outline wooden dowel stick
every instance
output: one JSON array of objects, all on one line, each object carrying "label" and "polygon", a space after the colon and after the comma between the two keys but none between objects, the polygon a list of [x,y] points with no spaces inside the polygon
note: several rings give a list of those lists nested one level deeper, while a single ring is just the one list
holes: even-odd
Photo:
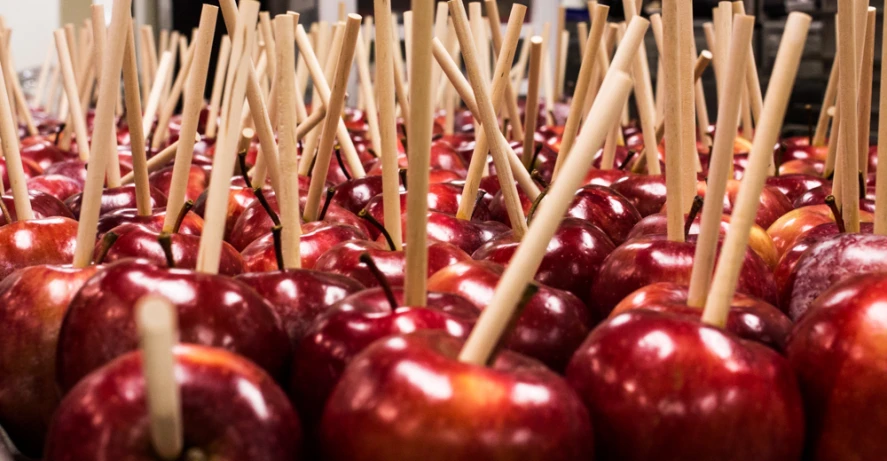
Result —
[{"label": "wooden dowel stick", "polygon": [[216,138],[221,100],[224,84],[224,79],[227,69],[231,51],[231,44],[229,35],[222,36],[222,38],[217,65],[214,78],[209,108],[209,111],[206,128],[206,136],[211,139]]},{"label": "wooden dowel stick", "polygon": [[116,103],[126,41],[130,20],[131,0],[115,0],[112,13],[112,18],[108,42],[103,59],[98,101],[95,118],[95,127],[87,174],[87,178],[84,189],[73,264],[76,269],[86,267],[92,262],[103,187],[108,160],[112,153],[109,148],[113,142],[112,138],[116,135],[116,127],[114,123]]},{"label": "wooden dowel stick", "polygon": [[[737,15],[734,19],[731,37],[728,41],[731,46],[726,52],[726,62],[722,62],[724,71],[723,92],[720,99],[716,134],[712,150],[706,195],[712,197],[724,197],[733,160],[733,149],[739,114],[736,110],[741,94],[739,90],[745,86],[746,59],[749,48],[747,44],[751,39],[754,29],[754,16]],[[688,305],[699,308],[704,307],[710,287],[723,211],[723,203],[718,200],[707,200],[702,209],[700,233],[697,242],[689,290]]]},{"label": "wooden dowel stick", "polygon": [[11,30],[5,34],[5,38],[0,38],[0,59],[2,59],[7,73],[7,82],[12,90],[11,96],[13,97],[21,119],[25,124],[27,132],[30,136],[36,136],[38,132],[22,88],[15,69],[10,40],[11,34]]},{"label": "wooden dowel stick", "polygon": [[379,152],[382,164],[383,197],[384,209],[384,224],[391,237],[397,252],[402,249],[401,211],[399,194],[397,128],[395,116],[395,105],[393,40],[390,0],[374,0],[374,11],[377,24],[375,46],[376,68],[376,86],[379,115],[381,149]]},{"label": "wooden dowel stick", "polygon": [[554,77],[551,71],[552,67],[550,63],[551,33],[552,33],[550,21],[543,24],[543,31],[541,36],[543,37],[543,63],[542,76],[543,94],[545,102],[545,110],[546,124],[552,127],[555,123],[553,115],[555,100],[555,92]]},{"label": "wooden dowel stick", "polygon": [[[711,139],[708,133],[708,129],[711,123],[709,116],[702,79],[696,79],[694,82],[694,100],[696,108],[697,135],[698,139],[702,140],[704,145],[711,147]],[[693,47],[693,54],[698,56],[694,40]]]},{"label": "wooden dowel stick", "polygon": [[682,131],[681,142],[681,170],[683,177],[681,182],[684,189],[682,196],[682,211],[689,211],[697,189],[697,173],[702,170],[696,142],[695,115],[695,95],[693,74],[696,55],[692,53],[694,39],[693,13],[692,2],[684,2],[679,10],[680,18],[680,38],[679,42],[681,70],[680,78],[681,92],[681,118],[680,127]]},{"label": "wooden dowel stick", "polygon": [[[178,140],[147,160],[145,171],[149,174],[159,170],[167,166],[169,162],[175,158],[176,151],[180,142]],[[135,178],[134,172],[130,172],[121,178],[121,185],[134,184]]]},{"label": "wooden dowel stick", "polygon": [[[283,226],[282,235],[283,264],[286,269],[297,269],[301,267],[300,245],[301,229],[301,220],[299,212],[299,192],[297,139],[294,134],[296,128],[295,87],[295,44],[294,21],[288,15],[277,15],[274,21],[276,35],[279,40],[275,48],[277,64],[275,68],[278,72],[276,79],[277,105],[279,116],[278,135],[280,140],[279,165],[281,173],[281,188],[278,194],[280,205],[281,222]],[[270,164],[269,168],[277,167]]]},{"label": "wooden dowel stick", "polygon": [[[101,62],[107,36],[107,31],[105,25],[105,20],[104,9],[102,5],[92,5],[91,10],[93,18],[91,22],[92,27],[93,47],[93,62],[97,63],[94,69],[90,69],[90,78],[88,86],[88,90],[84,94],[84,98],[81,102],[83,107],[87,107],[91,98],[93,82],[97,76],[101,71]],[[114,188],[120,187],[120,168],[117,145],[117,136],[110,137],[111,144],[108,147],[111,153],[107,168],[107,187]],[[117,112],[116,109],[120,95],[120,87],[119,81],[114,95],[115,117]]]},{"label": "wooden dowel stick", "polygon": [[[442,43],[447,43],[447,36],[449,17],[449,11],[445,2],[438,2],[436,6],[436,12],[434,30],[434,37],[440,39]],[[433,90],[433,94],[438,95],[441,91],[441,85],[439,83],[443,82],[442,70],[439,65],[433,62],[432,74]],[[441,104],[441,98],[437,97],[434,102],[436,108]],[[366,48],[369,49],[369,43]]]},{"label": "wooden dowel stick", "polygon": [[[669,240],[680,242],[684,241],[684,224],[682,176],[681,147],[681,88],[680,81],[681,75],[680,54],[677,46],[671,47],[664,46],[662,52],[665,83],[665,115],[664,120],[666,147],[666,180],[667,196],[666,200],[667,214],[667,235]],[[663,43],[669,43],[676,44],[680,43],[680,25],[678,0],[663,0],[662,16],[663,28]]]},{"label": "wooden dowel stick", "polygon": [[174,347],[177,341],[177,313],[171,301],[157,295],[146,295],[136,302],[136,323],[139,334],[147,405],[149,415],[151,440],[154,451],[163,459],[179,459],[184,443],[180,389],[175,375],[176,361]]},{"label": "wooden dowel stick", "polygon": [[[610,8],[604,5],[596,5],[591,13],[592,17],[592,26],[582,59],[579,74],[573,96],[575,102],[571,104],[560,146],[558,157],[566,157],[570,154],[579,131],[581,121],[584,115],[582,112],[584,105],[578,102],[584,102],[587,96],[591,82],[592,72],[595,66],[596,58],[605,29],[607,25],[606,19]],[[555,171],[559,170],[556,162]],[[539,103],[534,103],[537,107]],[[539,113],[537,108],[535,113]]]},{"label": "wooden dowel stick", "polygon": [[563,34],[566,30],[566,8],[561,4],[558,8],[555,36],[556,38],[555,49],[557,53],[557,59],[555,65],[554,75],[556,76],[555,85],[555,97],[559,99],[564,95],[564,78],[565,72],[564,68],[566,63],[566,56],[563,52],[564,42],[565,38]]},{"label": "wooden dowel stick", "polygon": [[[90,149],[84,116],[80,106],[79,93],[76,82],[70,51],[68,48],[66,36],[63,30],[57,30],[54,34],[65,93],[70,108],[69,112],[74,129],[75,137],[77,143],[80,159],[84,161],[88,160]],[[66,146],[60,145],[63,150]]]},{"label": "wooden dowel stick", "polygon": [[716,75],[717,90],[719,105],[723,94],[724,83],[726,80],[726,68],[729,57],[730,43],[729,43],[732,33],[732,23],[733,9],[731,1],[720,1],[717,8],[714,12],[715,16],[715,38],[713,51],[714,55],[714,64]]},{"label": "wooden dowel stick", "polygon": [[837,92],[839,68],[838,52],[837,49],[829,76],[827,85],[812,142],[813,146],[822,146],[825,144],[828,131],[830,117],[827,112],[830,107],[834,106],[836,98]]},{"label": "wooden dowel stick", "polygon": [[863,177],[867,177],[868,171],[871,123],[872,87],[874,54],[876,11],[875,7],[868,7],[866,15],[866,30],[863,48],[863,54],[861,70],[858,103],[858,144],[859,154],[858,167]]},{"label": "wooden dowel stick", "polygon": [[409,112],[408,87],[404,67],[405,67],[403,54],[401,48],[401,43],[396,21],[392,21],[392,28],[393,39],[391,43],[392,47],[395,78],[395,89],[397,97],[397,102],[400,113],[404,120],[405,128],[409,131],[410,116]]},{"label": "wooden dowel stick", "polygon": [[5,71],[0,61],[0,143],[6,164],[8,177],[12,191],[17,219],[23,221],[35,219],[28,193],[21,157],[19,142],[18,128],[15,124],[9,96],[7,89]]},{"label": "wooden dowel stick", "polygon": [[523,46],[528,47],[530,55],[529,61],[530,69],[526,104],[525,123],[525,135],[523,147],[523,163],[529,170],[533,169],[531,164],[535,151],[535,141],[536,127],[538,120],[540,102],[539,98],[541,65],[542,46],[543,40],[540,36],[535,36],[530,39],[529,45],[526,44]]},{"label": "wooden dowel stick", "polygon": [[155,80],[148,99],[148,103],[145,109],[142,128],[145,132],[149,132],[153,125],[162,95],[169,71],[173,64],[174,55],[167,50],[162,56],[158,68],[157,77]]},{"label": "wooden dowel stick", "polygon": [[[164,103],[159,113],[156,126],[152,140],[152,149],[159,149],[163,144],[167,137],[169,128],[169,122],[182,96],[184,87],[189,80],[191,74],[193,62],[195,57],[193,49],[184,57],[178,74],[173,85],[170,96]],[[202,59],[198,55],[197,59]]]},{"label": "wooden dowel stick", "polygon": [[731,218],[730,226],[722,248],[712,285],[702,316],[703,322],[721,327],[725,326],[747,248],[750,232],[755,220],[762,190],[767,177],[767,169],[772,157],[773,148],[779,135],[791,91],[805,43],[811,19],[806,14],[794,12],[789,15],[773,69],[759,124],[743,180]]},{"label": "wooden dowel stick", "polygon": [[651,27],[653,31],[654,39],[657,49],[657,57],[656,100],[656,120],[662,120],[664,116],[664,102],[665,98],[664,93],[664,76],[662,54],[662,27],[661,16],[659,13],[650,15]]},{"label": "wooden dowel stick", "polygon": [[[577,27],[577,38],[579,45],[580,51],[580,55],[584,56],[586,48],[586,43],[588,39],[588,22],[579,22],[576,27]],[[593,14],[591,11],[589,14]]]},{"label": "wooden dowel stick", "polygon": [[406,79],[408,83],[411,76],[407,73],[411,70],[412,55],[412,39],[413,17],[413,13],[411,9],[403,13],[403,22],[404,40],[405,56],[404,67]]},{"label": "wooden dowel stick", "polygon": [[[634,93],[640,122],[644,139],[655,139],[655,128],[656,124],[655,113],[655,105],[648,61],[645,46],[638,47],[631,70],[634,82]],[[648,174],[655,175],[661,174],[661,168],[659,162],[658,148],[654,149],[646,149],[647,168]],[[626,19],[630,21],[634,17],[636,9],[634,0],[623,0],[623,8],[628,14]]]},{"label": "wooden dowel stick", "polygon": [[562,100],[566,97],[564,92],[566,77],[566,67],[570,41],[570,32],[566,30],[561,32],[561,36],[559,40],[559,46],[557,58],[558,62],[559,62],[557,70],[557,84],[560,86],[556,92],[556,96],[558,100]]},{"label": "wooden dowel stick", "polygon": [[[878,161],[876,175],[876,180],[874,230],[874,234],[879,235],[887,235],[887,117],[879,117],[878,124],[877,151],[877,157]],[[887,91],[879,91],[879,114],[887,114]],[[880,82],[887,82],[887,66],[881,64]],[[887,48],[882,45],[881,62],[887,64]],[[883,28],[882,43],[887,43],[887,28]]]},{"label": "wooden dowel stick", "polygon": [[476,119],[479,117],[476,101],[470,84],[463,74],[459,66],[452,58],[449,53],[439,39],[435,38],[433,41],[432,53],[442,69],[444,74],[462,99],[468,109]]},{"label": "wooden dowel stick", "polygon": [[841,206],[846,230],[850,233],[859,233],[859,205],[858,198],[859,188],[857,176],[859,170],[858,115],[858,95],[859,81],[855,29],[863,25],[856,25],[853,0],[843,0],[839,3],[838,46],[844,52],[840,53],[841,61],[841,84],[838,95],[840,106],[841,153],[842,171],[842,189]]},{"label": "wooden dowel stick", "polygon": [[[132,20],[129,20],[123,64],[124,90],[124,97],[127,109],[127,121],[130,128],[130,144],[132,156],[132,174],[135,182],[137,211],[140,216],[149,216],[152,211],[152,204],[148,175],[145,134],[147,130],[143,129],[140,88]],[[122,186],[122,177],[120,182]]]},{"label": "wooden dowel stick", "polygon": [[[524,136],[524,130],[520,110],[518,106],[516,93],[511,84],[511,79],[507,78],[505,88],[505,102],[512,133],[511,139],[516,140],[523,140]],[[503,39],[500,25],[501,21],[496,0],[486,0],[487,15],[491,32],[493,45],[496,59],[501,51]]]},{"label": "wooden dowel stick", "polygon": [[[754,52],[751,43],[749,43],[749,51],[747,59],[746,82],[749,97],[751,113],[756,123],[759,121],[761,113],[763,101],[763,97],[758,74]],[[733,1],[733,10],[734,14],[745,14],[745,9],[743,1]]]},{"label": "wooden dowel stick", "polygon": [[33,98],[32,103],[36,108],[44,108],[46,89],[50,74],[50,69],[52,65],[54,51],[54,47],[51,43],[50,45],[40,71],[37,84]]},{"label": "wooden dowel stick", "polygon": [[337,52],[338,60],[332,88],[327,105],[327,116],[324,123],[311,181],[304,212],[305,220],[309,222],[317,220],[320,207],[320,200],[322,195],[336,136],[336,128],[341,119],[340,115],[344,107],[348,81],[355,52],[355,47],[360,29],[361,17],[357,15],[349,15],[344,31],[342,48]]},{"label": "wooden dowel stick", "polygon": [[359,77],[359,83],[362,89],[363,98],[368,126],[369,135],[372,148],[379,155],[382,151],[382,144],[380,138],[379,120],[370,68],[369,53],[366,47],[366,43],[361,34],[357,46],[357,57]]},{"label": "wooden dowel stick", "polygon": [[185,201],[185,194],[194,151],[190,148],[195,143],[200,114],[203,104],[203,97],[208,73],[210,50],[212,49],[214,34],[218,13],[218,8],[205,5],[202,10],[198,35],[194,41],[194,46],[191,54],[193,58],[190,67],[190,76],[187,82],[188,88],[184,96],[184,109],[182,113],[182,124],[179,136],[179,148],[176,155],[167,202],[167,211],[164,221],[163,228],[164,232],[172,232],[177,218]]},{"label": "wooden dowel stick", "polygon": [[535,36],[533,27],[531,26],[524,31],[523,41],[519,58],[517,64],[512,69],[511,73],[512,83],[512,87],[515,91],[516,95],[519,95],[527,70],[530,54],[530,39]]},{"label": "wooden dowel stick", "polygon": [[259,17],[259,32],[264,42],[267,67],[268,76],[275,80],[278,75],[277,70],[277,45],[275,41],[275,35],[272,29],[270,13],[266,12],[260,12]]},{"label": "wooden dowel stick", "polygon": [[[486,364],[504,331],[511,322],[514,312],[525,286],[532,281],[545,253],[545,249],[550,242],[591,165],[592,156],[599,149],[608,128],[605,124],[586,123],[574,147],[576,153],[568,158],[560,179],[553,183],[544,202],[538,209],[530,228],[502,276],[489,304],[484,310],[459,355],[459,361],[480,365]],[[607,78],[590,112],[590,118],[597,120],[612,120],[617,118],[628,96],[632,83],[627,75],[614,68],[610,73],[613,77]]]}]

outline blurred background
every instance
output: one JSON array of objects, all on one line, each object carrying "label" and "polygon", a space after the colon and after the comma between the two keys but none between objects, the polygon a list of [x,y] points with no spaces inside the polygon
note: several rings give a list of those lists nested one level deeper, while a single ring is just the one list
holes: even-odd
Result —
[{"label": "blurred background", "polygon": [[[793,11],[804,11],[814,19],[786,121],[800,130],[806,127],[808,116],[807,104],[818,112],[834,54],[836,0],[745,0],[746,11],[756,16],[755,52],[762,83],[765,89],[787,13]],[[0,13],[13,30],[12,45],[17,68],[26,79],[43,63],[51,44],[51,31],[67,23],[81,24],[89,15],[89,5],[93,2],[111,4],[111,0],[0,0]],[[566,92],[570,95],[581,57],[576,36],[576,23],[589,20],[584,0],[498,0],[504,19],[514,2],[528,6],[527,29],[539,34],[546,21],[556,25],[559,5],[567,8],[567,28],[571,33]],[[173,29],[188,33],[197,26],[202,0],[134,0],[134,15],[139,25],[151,24],[156,32],[162,29]],[[334,21],[338,18],[339,0],[261,0],[263,9],[275,14],[291,10],[301,12],[303,24],[319,20]],[[698,50],[707,49],[702,28],[703,23],[711,20],[717,0],[694,0],[693,5]],[[372,15],[374,0],[344,0],[346,11]],[[874,101],[878,98],[879,88],[881,36],[878,32],[874,68]],[[600,0],[610,6],[610,21],[619,21],[623,16],[621,0]],[[655,73],[657,54],[652,34],[648,32],[646,44],[651,61],[651,69]],[[715,86],[713,76],[709,70],[704,79],[708,102],[713,105]],[[642,15],[648,16],[660,10],[660,0],[645,0]],[[882,29],[884,1],[875,0],[871,5],[878,9],[878,31]],[[409,8],[410,0],[392,0],[393,9],[399,13]],[[873,129],[877,128],[877,104],[873,104]],[[220,19],[219,36],[225,32]],[[219,0],[208,0],[212,4]]]}]

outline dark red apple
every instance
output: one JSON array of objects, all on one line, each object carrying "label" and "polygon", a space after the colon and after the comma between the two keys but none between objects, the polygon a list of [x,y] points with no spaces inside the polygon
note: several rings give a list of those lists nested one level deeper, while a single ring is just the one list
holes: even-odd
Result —
[{"label": "dark red apple", "polygon": [[72,219],[61,217],[51,217],[35,220],[19,221],[0,227],[0,280],[4,279],[17,270],[22,268],[44,264],[57,265],[69,264],[73,261],[76,242],[78,223]]},{"label": "dark red apple", "polygon": [[[130,208],[137,208],[136,195],[136,190],[134,185],[127,185],[116,188],[107,188],[103,190],[101,198],[100,216],[116,210]],[[79,219],[82,203],[82,194],[78,194],[68,198],[65,202],[71,210],[75,217]],[[166,206],[166,196],[158,189],[152,187],[150,191],[151,201],[151,207],[153,208]]]}]

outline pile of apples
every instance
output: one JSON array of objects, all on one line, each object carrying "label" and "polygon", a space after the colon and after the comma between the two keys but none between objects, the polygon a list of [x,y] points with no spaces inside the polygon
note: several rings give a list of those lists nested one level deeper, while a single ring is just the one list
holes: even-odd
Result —
[{"label": "pile of apples", "polygon": [[[617,123],[623,141],[609,165],[605,148],[583,153],[593,164],[569,196],[562,221],[546,219],[554,234],[536,254],[539,261],[529,286],[501,288],[511,267],[561,178],[556,167],[571,103],[523,104],[521,117],[533,118],[532,142],[511,141],[541,195],[517,186],[517,202],[529,226],[511,222],[515,212],[495,162],[483,154],[484,175],[470,214],[462,217],[474,151],[482,131],[468,107],[434,113],[430,140],[411,139],[421,115],[397,119],[395,152],[373,149],[374,114],[348,107],[325,128],[343,122],[363,173],[348,162],[341,140],[308,175],[257,174],[266,147],[254,130],[209,132],[209,118],[220,117],[216,103],[193,105],[168,121],[168,137],[152,148],[130,114],[111,119],[100,90],[96,109],[87,109],[86,130],[93,143],[116,140],[117,185],[110,186],[83,160],[81,139],[64,149],[58,142],[66,122],[37,102],[26,108],[32,123],[3,121],[3,220],[0,229],[0,426],[7,436],[0,445],[0,459],[361,460],[871,460],[887,458],[887,216],[877,214],[887,186],[877,144],[862,159],[872,173],[860,178],[858,230],[846,228],[847,207],[835,202],[825,146],[806,136],[781,138],[765,152],[777,164],[758,195],[744,253],[717,266],[735,265],[738,277],[723,326],[711,321],[690,292],[705,199],[717,205],[717,247],[729,244],[733,211],[742,207],[743,178],[754,169],[753,143],[733,135],[724,198],[705,196],[716,164],[710,143],[715,125],[699,141],[695,207],[680,214],[683,238],[668,238],[668,174],[645,174],[638,153],[648,147],[670,171],[665,145],[646,144],[640,122]],[[158,420],[150,387],[139,305],[154,296],[172,305],[176,346],[170,349],[176,416]],[[522,298],[482,364],[466,360],[466,341],[505,290]],[[410,225],[425,227],[424,302],[410,302]],[[298,189],[298,252],[286,247],[287,200],[274,181],[287,181]],[[201,240],[216,221],[222,241],[215,270],[204,270]],[[412,184],[411,148],[428,141],[427,184]],[[91,262],[76,263],[86,215],[97,208],[97,220],[87,237]],[[225,212],[212,222],[211,180],[227,185]],[[176,175],[177,157],[156,161],[193,137],[191,160]],[[111,30],[126,30],[130,0],[116,0]],[[412,186],[427,196],[425,216],[410,214]],[[304,220],[312,189],[322,190],[318,219]],[[387,188],[382,165],[400,167],[397,191]],[[331,108],[344,91],[330,79],[323,102]],[[218,165],[238,140],[235,174]],[[157,434],[169,428],[179,440],[169,452]],[[229,16],[234,1],[222,1],[228,27],[246,15]],[[185,205],[167,200],[180,179]],[[400,220],[392,222],[384,206],[400,203]],[[471,80],[478,107],[491,101]],[[90,183],[102,191],[88,208]],[[112,56],[116,38],[109,34],[105,53]],[[30,203],[30,216],[21,219],[22,199]],[[277,132],[283,169],[284,133]]]}]

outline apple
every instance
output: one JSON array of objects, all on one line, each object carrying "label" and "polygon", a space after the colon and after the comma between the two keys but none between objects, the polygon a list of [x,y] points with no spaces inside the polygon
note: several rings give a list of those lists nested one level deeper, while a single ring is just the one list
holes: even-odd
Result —
[{"label": "apple", "polygon": [[[136,196],[136,190],[134,185],[127,185],[115,188],[107,188],[103,190],[101,198],[100,216],[116,210],[137,207]],[[65,202],[71,210],[75,217],[79,219],[82,203],[82,194],[78,194],[70,197]],[[153,208],[166,206],[166,196],[159,190],[155,188],[150,188],[151,206]]]},{"label": "apple", "polygon": [[26,267],[47,264],[69,264],[73,261],[76,242],[78,223],[70,218],[60,217],[50,217],[46,218],[24,221],[17,221],[0,227],[0,280],[4,279],[15,271]]}]

